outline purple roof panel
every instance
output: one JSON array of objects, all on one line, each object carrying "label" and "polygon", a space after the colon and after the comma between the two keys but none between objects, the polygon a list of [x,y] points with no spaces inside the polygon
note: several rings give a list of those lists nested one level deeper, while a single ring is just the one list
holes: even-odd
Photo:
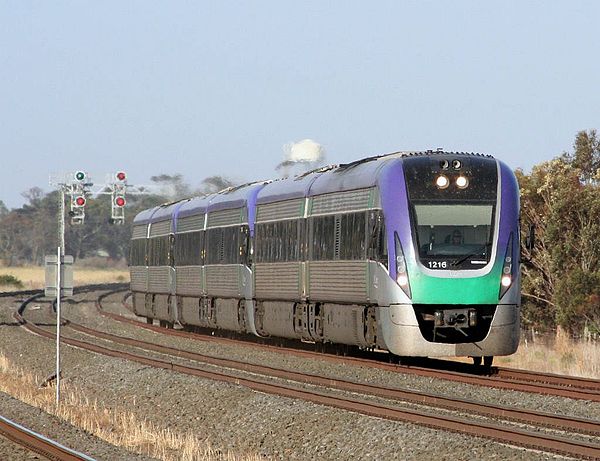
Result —
[{"label": "purple roof panel", "polygon": [[149,222],[154,223],[172,219],[173,212],[185,201],[179,201],[160,206],[152,216]]},{"label": "purple roof panel", "polygon": [[304,197],[307,195],[310,188],[313,183],[322,173],[314,173],[298,178],[299,177],[288,178],[274,181],[266,185],[259,193],[257,199],[257,204],[269,203]]},{"label": "purple roof panel", "polygon": [[376,184],[381,169],[389,160],[373,160],[346,167],[342,166],[330,171],[324,173],[316,179],[310,188],[309,196],[313,196],[323,194],[371,187]]},{"label": "purple roof panel", "polygon": [[264,186],[265,182],[261,182],[242,186],[238,188],[235,188],[229,192],[219,193],[213,196],[208,206],[208,211],[210,212],[229,209],[239,208],[247,205],[252,208],[255,204],[255,199],[257,194]]},{"label": "purple roof panel", "polygon": [[179,209],[177,215],[178,219],[184,218],[190,216],[201,214],[205,214],[210,200],[214,195],[203,196],[199,197],[195,197],[183,204]]},{"label": "purple roof panel", "polygon": [[159,207],[157,207],[159,206],[144,210],[137,214],[134,219],[133,222],[134,225],[140,225],[147,224],[149,223],[151,218],[154,213]]}]

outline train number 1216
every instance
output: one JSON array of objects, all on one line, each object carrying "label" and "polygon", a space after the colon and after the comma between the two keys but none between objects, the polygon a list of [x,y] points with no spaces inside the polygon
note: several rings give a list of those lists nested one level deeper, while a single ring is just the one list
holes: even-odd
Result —
[{"label": "train number 1216", "polygon": [[445,269],[449,266],[448,265],[447,261],[428,261],[427,263],[429,268],[432,269]]}]

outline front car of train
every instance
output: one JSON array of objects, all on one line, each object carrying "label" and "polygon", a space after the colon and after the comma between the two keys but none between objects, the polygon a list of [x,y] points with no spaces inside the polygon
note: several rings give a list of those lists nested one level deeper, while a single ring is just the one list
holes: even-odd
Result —
[{"label": "front car of train", "polygon": [[466,356],[491,358],[496,355],[509,355],[516,351],[519,335],[520,293],[519,258],[519,194],[515,175],[505,164],[489,156],[474,154],[430,152],[405,155],[400,159],[387,164],[380,174],[379,186],[386,227],[390,266],[388,271],[393,284],[382,284],[379,295],[380,314],[378,328],[387,349],[394,354],[406,356]]}]

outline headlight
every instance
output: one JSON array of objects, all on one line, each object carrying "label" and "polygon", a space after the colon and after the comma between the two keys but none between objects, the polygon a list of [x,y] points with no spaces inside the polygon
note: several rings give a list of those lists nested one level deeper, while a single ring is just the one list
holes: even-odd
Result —
[{"label": "headlight", "polygon": [[394,233],[395,239],[396,261],[396,281],[397,283],[408,297],[411,298],[411,292],[408,274],[407,271],[406,263],[403,251],[398,234],[396,232]]},{"label": "headlight", "polygon": [[449,185],[449,179],[444,175],[439,175],[436,180],[436,184],[439,189],[444,189],[448,187]]},{"label": "headlight", "polygon": [[513,243],[513,235],[511,232],[508,242],[503,263],[502,273],[500,283],[501,285],[499,295],[500,300],[508,290],[512,283],[513,256],[512,254],[513,248],[512,241]]},{"label": "headlight", "polygon": [[465,189],[468,185],[469,181],[468,180],[465,176],[459,176],[456,180],[456,186],[460,189]]},{"label": "headlight", "polygon": [[404,273],[402,273],[397,275],[397,282],[401,287],[406,288],[408,287],[408,276]]}]

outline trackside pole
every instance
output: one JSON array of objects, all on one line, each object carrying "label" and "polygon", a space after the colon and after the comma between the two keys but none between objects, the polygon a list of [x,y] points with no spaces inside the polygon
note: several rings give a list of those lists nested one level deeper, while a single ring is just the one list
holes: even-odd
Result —
[{"label": "trackside pole", "polygon": [[60,190],[59,223],[59,245],[57,253],[57,268],[56,301],[57,333],[56,342],[56,405],[59,406],[60,396],[60,334],[61,312],[60,308],[62,256],[64,254],[65,240],[64,205],[65,197],[65,188],[61,186]]},{"label": "trackside pole", "polygon": [[60,337],[61,315],[61,306],[60,302],[61,298],[61,271],[62,265],[61,248],[59,245],[57,253],[57,272],[56,280],[57,278],[56,288],[57,286],[56,295],[56,316],[57,320],[56,339],[56,405],[59,406],[60,396]]}]

